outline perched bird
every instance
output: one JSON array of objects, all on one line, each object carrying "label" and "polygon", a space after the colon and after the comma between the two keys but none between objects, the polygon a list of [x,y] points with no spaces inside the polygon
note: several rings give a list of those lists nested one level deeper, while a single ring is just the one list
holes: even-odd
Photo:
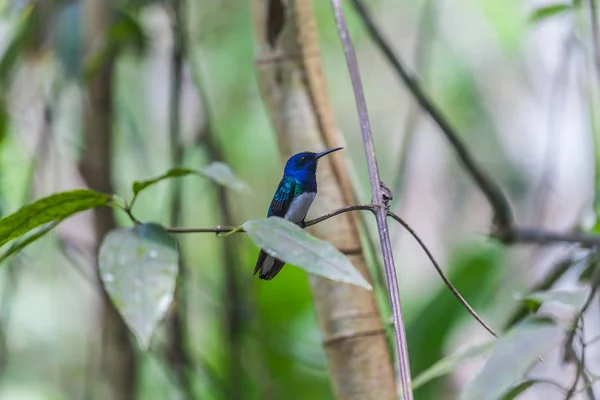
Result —
[{"label": "perched bird", "polygon": [[[267,217],[276,216],[284,218],[304,227],[304,221],[308,211],[317,193],[316,169],[320,158],[335,151],[341,150],[342,146],[324,151],[320,153],[306,152],[299,153],[291,157],[286,163],[283,176],[275,193],[269,208]],[[260,279],[270,280],[277,275],[285,263],[269,255],[261,248],[255,268],[254,274],[260,271],[259,275]]]}]

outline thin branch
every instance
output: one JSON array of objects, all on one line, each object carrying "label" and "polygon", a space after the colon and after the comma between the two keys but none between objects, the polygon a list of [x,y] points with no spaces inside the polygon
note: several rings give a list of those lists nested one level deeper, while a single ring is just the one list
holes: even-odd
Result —
[{"label": "thin branch", "polygon": [[[547,245],[560,243],[569,244],[578,244],[584,247],[600,248],[600,235],[594,235],[576,232],[568,233],[561,233],[543,229],[533,228],[515,228],[512,243],[543,245]],[[343,213],[358,210],[369,210],[375,212],[379,206],[375,204],[363,204],[343,207],[315,219],[305,222],[306,227],[316,224]],[[239,228],[236,226],[221,226],[219,225],[213,228],[196,228],[166,227],[165,230],[171,233],[179,234],[198,233],[228,233]],[[504,238],[492,235],[491,237],[505,243]],[[133,218],[134,222],[140,222]],[[243,233],[243,230],[238,231]]]},{"label": "thin branch", "polygon": [[375,211],[388,286],[395,328],[395,335],[399,367],[399,372],[403,399],[412,400],[413,396],[412,391],[408,353],[404,323],[401,308],[401,304],[392,249],[387,222],[387,205],[384,197],[384,193],[379,175],[372,134],[356,56],[346,23],[341,0],[331,0],[338,33],[342,43],[353,88],[363,139],[363,144],[366,156],[372,195],[372,201],[376,207]]},{"label": "thin branch", "polygon": [[367,210],[375,212],[376,206],[373,204],[365,204],[363,205],[358,205],[348,206],[340,208],[322,216],[309,221],[305,222],[305,226],[308,227],[324,221],[340,214],[351,211],[362,210]]},{"label": "thin branch", "polygon": [[[353,205],[340,208],[322,216],[309,221],[306,221],[304,226],[307,227],[311,226],[346,212],[358,210],[367,210],[374,211],[376,206],[373,204],[364,204],[362,205]],[[168,227],[164,229],[171,233],[181,234],[192,233],[228,233],[238,229],[238,226],[218,226],[214,228],[190,228]],[[245,231],[239,230],[240,233]]]},{"label": "thin branch", "polygon": [[[169,316],[167,325],[168,335],[166,348],[164,353],[182,393],[184,399],[190,400],[194,398],[193,386],[190,375],[193,369],[193,362],[189,354],[189,341],[188,337],[187,308],[188,298],[187,285],[188,268],[183,253],[179,260],[179,271],[175,293],[175,303]],[[171,89],[170,93],[169,126],[170,152],[173,165],[182,165],[186,151],[181,136],[181,94],[183,83],[184,60],[186,48],[183,16],[185,4],[184,0],[172,0],[170,6],[173,41],[171,56]],[[174,224],[180,224],[183,205],[183,188],[181,180],[175,179],[172,183],[172,194],[170,212],[170,221]],[[132,207],[128,207],[129,214]]]},{"label": "thin branch", "polygon": [[425,244],[416,233],[402,218],[388,210],[387,215],[391,217],[399,223],[409,232],[422,248],[438,273],[451,292],[468,311],[487,331],[495,337],[498,337],[495,331],[484,322],[481,318],[462,296],[445,275],[443,271]]},{"label": "thin branch", "polygon": [[400,59],[393,51],[375,23],[366,7],[361,0],[351,0],[364,25],[372,39],[382,52],[404,83],[423,109],[428,113],[440,128],[453,147],[464,166],[486,197],[494,210],[494,221],[496,234],[503,237],[510,238],[513,226],[513,215],[508,200],[500,188],[478,164],[456,131],[438,109],[421,88],[419,84],[407,71]]},{"label": "thin branch", "polygon": [[[229,233],[239,228],[235,226],[217,226],[214,228],[189,228],[171,227],[167,227],[164,229],[168,232],[177,234],[198,233]],[[242,230],[238,232],[243,232]]]},{"label": "thin branch", "polygon": [[[577,371],[575,380],[567,394],[565,399],[570,399],[575,393],[578,384],[581,377],[585,380],[586,386],[590,383],[590,379],[586,376],[585,365],[585,356],[586,344],[583,339],[584,333],[584,315],[585,313],[591,305],[592,301],[595,297],[600,285],[600,266],[597,259],[596,262],[596,266],[591,279],[591,289],[583,306],[576,315],[573,326],[569,333],[565,342],[564,358],[567,362],[572,356],[577,365]],[[574,345],[573,344],[577,331],[579,331],[579,336],[581,347],[581,359],[579,359],[575,353]]]},{"label": "thin branch", "polygon": [[559,243],[573,243],[578,244],[584,247],[600,247],[600,236],[575,232],[560,233],[538,228],[532,228],[518,227],[513,230],[513,234],[511,240],[507,242],[506,237],[495,235],[492,236],[504,243],[513,243],[545,245]]},{"label": "thin branch", "polygon": [[570,400],[576,392],[577,386],[581,378],[583,377],[587,384],[589,382],[589,378],[586,378],[585,365],[585,344],[583,340],[584,330],[584,321],[581,317],[581,328],[579,328],[579,337],[581,345],[581,358],[579,359],[575,353],[575,350],[572,343],[570,351],[572,352],[574,358],[577,365],[577,369],[575,379],[572,385],[566,394],[565,400]]}]

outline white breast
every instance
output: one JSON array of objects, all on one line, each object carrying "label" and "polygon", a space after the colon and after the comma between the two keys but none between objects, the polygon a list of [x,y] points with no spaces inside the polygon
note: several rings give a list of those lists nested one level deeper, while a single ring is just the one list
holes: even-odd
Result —
[{"label": "white breast", "polygon": [[307,192],[300,195],[293,199],[288,210],[285,215],[285,219],[287,219],[295,223],[299,223],[305,218],[310,207],[314,200],[316,193],[312,192]]}]

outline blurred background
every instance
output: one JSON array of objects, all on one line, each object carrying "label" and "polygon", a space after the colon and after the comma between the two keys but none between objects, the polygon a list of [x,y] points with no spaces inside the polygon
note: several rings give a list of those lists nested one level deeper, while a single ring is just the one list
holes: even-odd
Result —
[{"label": "blurred background", "polygon": [[[223,190],[207,180],[185,177],[178,185],[158,184],[139,197],[135,215],[141,220],[188,227],[210,227],[264,217],[283,168],[270,121],[259,94],[255,74],[253,29],[249,1],[233,0],[171,2],[144,0],[99,1],[0,0],[0,208],[5,216],[32,200],[62,190],[88,186],[130,199],[132,181],[159,175],[175,165],[197,168],[216,160],[225,161],[253,190],[242,195]],[[96,283],[94,254],[101,236],[113,225],[113,211],[103,210],[103,223],[95,224],[92,211],[70,218],[48,235],[6,262],[0,272],[0,399],[60,399],[115,398],[100,367],[108,359],[124,390],[135,390],[142,399],[232,399],[334,399],[306,275],[299,268],[287,267],[272,283],[257,280],[252,275],[258,249],[242,234],[226,240],[210,234],[179,235],[185,271],[175,305],[179,310],[160,325],[149,352],[139,354],[127,344],[126,332],[116,333],[109,350],[101,342],[115,318],[101,310],[103,297]],[[573,10],[540,17],[535,11],[554,2],[515,0],[381,0],[367,2],[386,36],[468,145],[473,154],[508,194],[519,224],[561,230],[594,228],[597,213],[596,180],[598,89],[588,3],[575,1]],[[551,282],[557,288],[577,288],[590,252],[573,245],[503,247],[488,238],[492,214],[489,205],[461,166],[439,129],[424,115],[364,31],[352,8],[347,13],[361,68],[382,178],[395,194],[392,208],[420,234],[457,288],[494,328],[504,327],[519,305],[514,296],[547,279],[558,264],[566,261],[565,272]],[[394,226],[392,236],[405,317],[413,377],[459,348],[490,339],[446,289],[420,248],[401,228]],[[362,203],[370,202],[370,190],[353,96],[329,1],[314,1],[328,86]],[[416,399],[454,399],[482,366],[483,360],[475,358],[416,390]],[[577,366],[562,363],[559,348],[531,373],[570,386]],[[549,385],[536,385],[519,398],[564,398],[564,394]],[[600,333],[597,303],[588,312],[586,335],[592,338]],[[600,347],[587,347],[587,367],[600,372]],[[173,110],[178,110],[180,137],[172,138]],[[131,225],[125,213],[114,212],[115,225]],[[556,306],[550,312],[568,316],[568,312]],[[183,7],[179,25],[175,7]],[[173,35],[182,26],[183,41]]]}]

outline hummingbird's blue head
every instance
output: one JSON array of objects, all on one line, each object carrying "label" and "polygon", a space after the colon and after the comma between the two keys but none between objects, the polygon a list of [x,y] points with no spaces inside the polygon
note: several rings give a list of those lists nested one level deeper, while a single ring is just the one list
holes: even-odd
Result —
[{"label": "hummingbird's blue head", "polygon": [[342,147],[327,150],[320,153],[304,152],[293,155],[287,162],[285,166],[284,173],[285,175],[289,175],[301,181],[311,180],[315,178],[318,160],[322,157],[328,154],[342,149]]}]

